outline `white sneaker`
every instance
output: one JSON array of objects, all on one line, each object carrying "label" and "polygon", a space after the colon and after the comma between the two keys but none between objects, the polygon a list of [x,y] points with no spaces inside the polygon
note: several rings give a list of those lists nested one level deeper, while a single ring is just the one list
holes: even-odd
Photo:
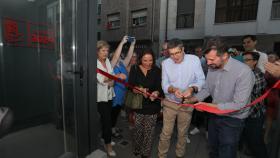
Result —
[{"label": "white sneaker", "polygon": [[186,141],[188,144],[192,142],[190,140],[187,134],[186,139]]},{"label": "white sneaker", "polygon": [[196,126],[194,129],[189,132],[191,133],[189,134],[194,135],[200,132],[200,131]]},{"label": "white sneaker", "polygon": [[116,152],[113,150],[109,152],[107,152],[108,156],[112,157],[116,157]]},{"label": "white sneaker", "polygon": [[114,146],[117,144],[113,141],[111,141],[111,145]]}]

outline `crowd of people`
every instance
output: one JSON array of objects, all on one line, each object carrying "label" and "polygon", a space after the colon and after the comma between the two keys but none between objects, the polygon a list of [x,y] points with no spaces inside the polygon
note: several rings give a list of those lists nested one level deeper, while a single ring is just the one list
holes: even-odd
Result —
[{"label": "crowd of people", "polygon": [[[123,84],[106,77],[101,74],[97,74],[97,106],[101,121],[102,129],[102,139],[108,156],[113,157],[117,155],[113,148],[114,143],[111,138],[121,138],[120,129],[116,127],[117,119],[121,110],[125,108],[126,94],[128,90],[143,97],[141,109],[126,109],[130,126],[133,126],[133,154],[144,158],[151,157],[152,143],[155,137],[155,128],[161,112],[163,125],[161,131],[157,150],[159,158],[166,158],[169,150],[171,138],[175,125],[177,125],[177,141],[175,151],[177,157],[184,157],[189,133],[193,135],[200,132],[201,125],[206,125],[206,136],[208,140],[209,158],[236,158],[238,150],[256,158],[278,158],[280,141],[280,128],[272,125],[279,120],[279,90],[273,89],[266,99],[251,107],[245,106],[261,96],[265,91],[273,86],[280,79],[280,65],[279,56],[274,52],[267,54],[256,49],[257,40],[255,35],[247,35],[242,38],[244,51],[231,48],[220,38],[209,39],[205,47],[197,46],[192,54],[186,52],[183,42],[179,39],[174,39],[164,42],[161,57],[157,59],[151,49],[135,52],[136,39],[130,40],[128,36],[124,36],[115,51],[109,56],[110,45],[105,41],[97,41],[97,68],[110,74],[136,87],[130,90]],[[195,110],[191,107],[179,106],[183,103],[196,105],[201,104],[209,107],[213,107],[223,110],[238,110],[234,112],[221,115]],[[130,45],[127,53],[121,57],[125,43]],[[193,123],[193,130],[189,128]]]}]

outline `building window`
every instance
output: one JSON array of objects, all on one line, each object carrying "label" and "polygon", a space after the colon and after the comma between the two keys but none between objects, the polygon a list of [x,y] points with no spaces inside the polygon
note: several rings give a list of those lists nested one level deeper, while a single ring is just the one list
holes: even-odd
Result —
[{"label": "building window", "polygon": [[107,15],[108,22],[107,23],[107,29],[116,29],[120,28],[120,13],[113,13],[115,14],[111,14]]},{"label": "building window", "polygon": [[97,10],[97,14],[100,15],[101,15],[101,4],[98,4]]},{"label": "building window", "polygon": [[97,15],[101,15],[101,0],[98,0],[97,3]]},{"label": "building window", "polygon": [[177,16],[176,27],[179,28],[193,28],[194,26],[194,16],[195,0],[177,0]]},{"label": "building window", "polygon": [[273,0],[272,4],[271,15],[271,19],[280,19],[280,0]]},{"label": "building window", "polygon": [[101,32],[97,32],[97,40],[101,40]]},{"label": "building window", "polygon": [[132,26],[134,27],[146,25],[147,21],[147,9],[141,9],[143,10],[133,11],[132,12]]},{"label": "building window", "polygon": [[101,23],[101,19],[99,17],[97,20],[97,24],[100,25]]},{"label": "building window", "polygon": [[230,22],[243,21],[256,20],[257,14],[258,4],[258,0],[217,0],[216,3],[215,22],[218,23]]}]

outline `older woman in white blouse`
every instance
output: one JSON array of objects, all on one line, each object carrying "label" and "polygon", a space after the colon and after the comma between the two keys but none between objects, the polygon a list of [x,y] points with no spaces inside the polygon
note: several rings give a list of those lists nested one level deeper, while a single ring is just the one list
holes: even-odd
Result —
[{"label": "older woman in white blouse", "polygon": [[[111,127],[111,117],[112,103],[112,99],[115,95],[113,89],[114,81],[100,74],[97,74],[97,105],[98,111],[100,115],[102,127],[102,138],[104,139],[105,145],[105,149],[107,150],[107,154],[110,156],[116,156],[116,152],[112,149],[111,140],[111,134],[112,136]],[[113,74],[113,70],[112,65],[116,64],[115,63],[111,63],[108,58],[109,48],[109,44],[105,41],[98,41],[97,44],[97,68],[98,68],[108,73]],[[119,74],[115,76],[122,79],[124,78],[123,74]]]}]

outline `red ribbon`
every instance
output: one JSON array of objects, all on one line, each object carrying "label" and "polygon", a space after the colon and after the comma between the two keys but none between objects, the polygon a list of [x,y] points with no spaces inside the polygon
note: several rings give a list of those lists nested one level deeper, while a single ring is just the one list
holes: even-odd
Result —
[{"label": "red ribbon", "polygon": [[[126,87],[137,90],[138,91],[149,96],[151,96],[151,93],[147,92],[143,92],[143,91],[134,85],[130,84],[127,82],[124,81],[126,80],[123,80],[117,77],[106,72],[102,70],[97,68],[97,73],[99,73],[103,75],[108,78],[120,83],[125,85]],[[162,99],[164,98],[157,97],[157,99],[163,100]]]},{"label": "red ribbon", "polygon": [[[238,110],[222,110],[215,107],[208,106],[207,104],[186,104],[181,104],[175,103],[179,106],[185,106],[194,108],[198,110],[216,114],[220,114],[222,115],[237,112],[243,109],[253,106],[258,103],[265,99],[271,91],[273,89],[280,89],[280,80],[278,80],[274,85],[274,86],[269,89],[261,96],[249,104]],[[97,68],[97,73],[99,73],[117,82],[124,84],[125,86],[138,91],[144,93],[149,96],[152,94],[148,92],[143,92],[138,88],[137,87],[126,82],[102,70]],[[163,100],[164,98],[157,97],[157,99]]]}]

